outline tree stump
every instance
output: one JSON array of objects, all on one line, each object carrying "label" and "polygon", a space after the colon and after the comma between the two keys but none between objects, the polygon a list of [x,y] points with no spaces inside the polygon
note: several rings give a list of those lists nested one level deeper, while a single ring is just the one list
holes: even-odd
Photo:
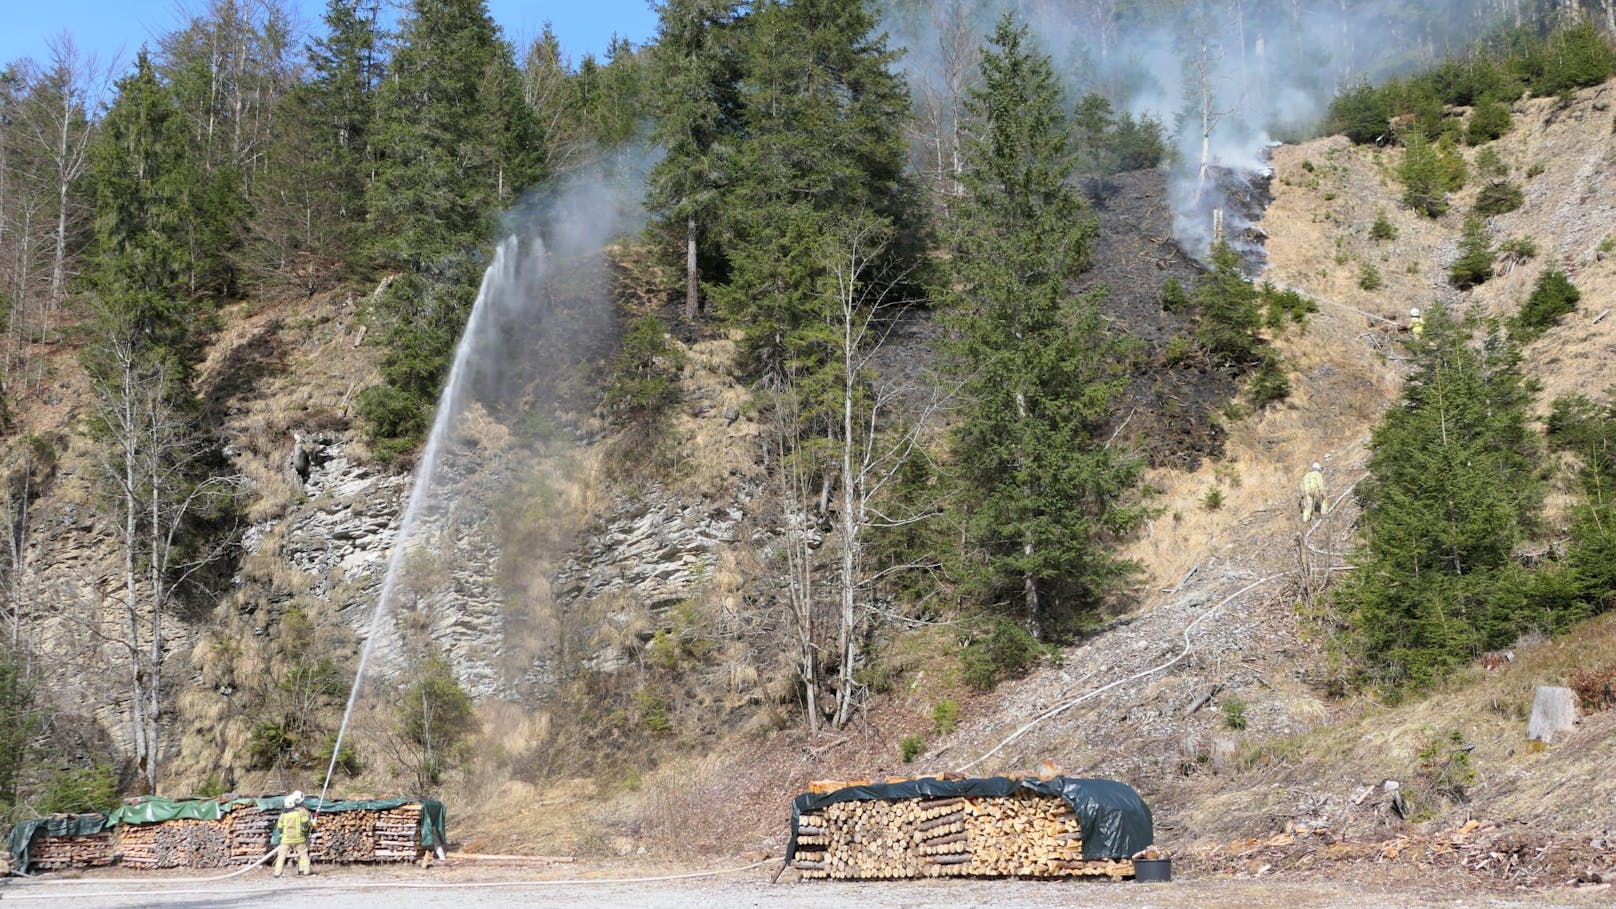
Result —
[{"label": "tree stump", "polygon": [[1577,715],[1575,694],[1570,688],[1553,686],[1538,686],[1536,691],[1527,733],[1528,740],[1550,743],[1557,735],[1574,731]]}]

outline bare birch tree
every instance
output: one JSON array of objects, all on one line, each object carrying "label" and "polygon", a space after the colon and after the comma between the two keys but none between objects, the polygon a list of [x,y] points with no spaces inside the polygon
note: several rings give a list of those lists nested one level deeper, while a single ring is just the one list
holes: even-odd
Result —
[{"label": "bare birch tree", "polygon": [[122,610],[125,616],[127,639],[119,642],[129,658],[131,736],[140,773],[148,789],[156,792],[166,703],[163,666],[169,643],[164,625],[177,594],[197,572],[214,563],[233,542],[231,533],[198,542],[195,523],[219,512],[236,490],[238,477],[206,474],[206,462],[214,452],[207,437],[178,403],[185,397],[173,365],[143,353],[133,332],[122,326],[109,332],[98,352],[93,419],[106,441],[97,470],[117,522],[123,569]]}]

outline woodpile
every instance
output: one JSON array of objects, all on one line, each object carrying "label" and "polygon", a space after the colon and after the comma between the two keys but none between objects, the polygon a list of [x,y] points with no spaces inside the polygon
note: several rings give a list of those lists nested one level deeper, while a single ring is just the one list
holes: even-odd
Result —
[{"label": "woodpile", "polygon": [[104,831],[93,835],[52,837],[39,835],[30,846],[30,870],[46,871],[112,865],[116,860],[114,837],[112,831]]},{"label": "woodpile", "polygon": [[219,868],[233,864],[227,820],[203,820],[182,818],[148,824],[123,824],[118,827],[118,848],[121,865],[138,868]]},{"label": "woodpile", "polygon": [[320,815],[311,844],[311,857],[318,862],[344,863],[359,862],[410,862],[419,854],[418,841],[422,810],[420,804],[407,804],[383,811],[359,810]]},{"label": "woodpile", "polygon": [[[157,823],[125,824],[90,837],[37,837],[30,849],[31,867],[52,870],[119,864],[135,868],[223,868],[252,863],[269,851],[272,830],[282,811],[248,805],[235,808],[218,820],[173,819]],[[368,863],[411,862],[418,856],[422,809],[421,804],[407,804],[385,810],[356,810],[321,814],[309,849],[312,861],[330,863]]]},{"label": "woodpile", "polygon": [[420,852],[419,839],[422,820],[422,807],[418,804],[406,804],[377,813],[375,846],[372,860],[378,862],[412,862]]},{"label": "woodpile", "polygon": [[272,809],[266,809],[248,805],[235,808],[226,815],[224,820],[228,825],[229,846],[232,863],[246,864],[256,860],[269,850],[271,834],[280,811]]},{"label": "woodpile", "polygon": [[938,877],[1101,877],[1120,879],[1134,874],[1131,860],[1085,861],[1079,819],[1064,799],[1023,790],[1007,797],[916,798],[838,802],[799,817],[795,867],[804,879],[892,879]]}]

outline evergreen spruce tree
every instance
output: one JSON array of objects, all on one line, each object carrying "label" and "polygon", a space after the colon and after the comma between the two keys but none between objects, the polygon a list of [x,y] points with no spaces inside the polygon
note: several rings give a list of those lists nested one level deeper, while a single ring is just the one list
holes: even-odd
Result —
[{"label": "evergreen spruce tree", "polygon": [[1448,205],[1445,188],[1436,150],[1422,134],[1416,132],[1408,137],[1404,159],[1399,168],[1399,176],[1404,184],[1403,201],[1413,209],[1429,217],[1435,218],[1446,212]]},{"label": "evergreen spruce tree", "polygon": [[484,0],[413,0],[402,26],[391,74],[378,91],[373,143],[378,159],[366,202],[374,241],[373,252],[386,263],[419,270],[446,256],[460,255],[488,241],[498,202],[538,177],[510,133],[530,134],[531,121],[523,122],[515,111],[526,111],[511,52],[488,13]]},{"label": "evergreen spruce tree", "polygon": [[1574,578],[1579,599],[1589,611],[1604,611],[1616,602],[1616,403],[1598,404],[1582,395],[1556,400],[1548,421],[1548,441],[1557,450],[1574,454],[1579,462],[1575,487],[1580,499],[1573,507],[1569,547],[1564,562]]},{"label": "evergreen spruce tree", "polygon": [[828,277],[819,253],[831,228],[872,217],[893,225],[892,259],[914,256],[905,239],[914,232],[915,201],[904,173],[905,143],[901,128],[909,106],[903,83],[889,68],[895,57],[874,32],[875,21],[860,0],[766,0],[755,7],[747,46],[740,133],[722,202],[723,251],[731,268],[727,284],[714,290],[720,308],[743,331],[743,353],[754,374],[783,375],[792,346],[821,319],[822,298],[817,283]]},{"label": "evergreen spruce tree", "polygon": [[954,248],[945,290],[961,379],[961,419],[952,448],[974,566],[971,576],[984,600],[1012,608],[1035,636],[1063,632],[1132,568],[1104,551],[1105,535],[1134,525],[1141,513],[1120,503],[1138,477],[1138,461],[1107,448],[1096,437],[1124,380],[1115,367],[1120,348],[1101,318],[1094,298],[1071,298],[1066,285],[1087,265],[1094,225],[1069,179],[1071,164],[1061,93],[1049,60],[1032,49],[1028,30],[1006,14],[980,55],[983,84],[968,96],[963,199],[951,231]]},{"label": "evergreen spruce tree", "polygon": [[1472,214],[1466,217],[1459,242],[1459,256],[1450,269],[1450,281],[1456,288],[1469,289],[1486,281],[1493,276],[1493,267],[1495,256],[1484,218],[1477,214]]},{"label": "evergreen spruce tree", "polygon": [[647,79],[648,60],[646,54],[638,50],[625,38],[615,35],[608,46],[605,63],[601,63],[592,55],[585,56],[570,84],[573,96],[571,105],[581,118],[585,138],[594,144],[598,150],[607,150],[627,144],[640,133],[653,90]]},{"label": "evergreen spruce tree", "polygon": [[307,51],[312,77],[296,97],[308,117],[312,133],[308,138],[311,173],[345,228],[342,249],[352,251],[366,218],[366,195],[373,158],[372,127],[376,112],[375,96],[384,74],[377,20],[379,9],[377,0],[329,0],[324,17],[327,33],[311,42]]},{"label": "evergreen spruce tree", "polygon": [[374,176],[365,198],[372,238],[371,253],[382,265],[403,270],[369,314],[388,349],[382,365],[383,383],[362,393],[358,404],[382,457],[398,456],[414,448],[428,428],[432,406],[474,299],[483,250],[491,240],[498,206],[538,178],[539,141],[509,46],[502,40],[482,0],[413,0],[403,24],[390,75],[378,92],[371,147],[375,152]]},{"label": "evergreen spruce tree", "polygon": [[1427,312],[1425,330],[1402,401],[1389,410],[1371,439],[1370,478],[1356,487],[1364,508],[1365,545],[1337,598],[1356,630],[1363,659],[1372,678],[1395,685],[1422,685],[1491,648],[1505,646],[1527,628],[1552,626],[1534,598],[1521,595],[1529,581],[1512,559],[1514,549],[1534,528],[1542,498],[1539,443],[1527,420],[1532,390],[1520,373],[1518,351],[1496,331],[1478,349],[1471,344],[1468,331],[1438,306]]},{"label": "evergreen spruce tree", "polygon": [[682,240],[686,275],[685,318],[695,320],[699,309],[698,245],[704,230],[710,229],[717,210],[725,141],[735,133],[739,111],[739,64],[735,38],[740,4],[735,0],[668,0],[659,6],[660,26],[652,63],[655,121],[652,138],[666,153],[650,173],[650,205]]},{"label": "evergreen spruce tree", "polygon": [[94,191],[94,234],[85,279],[100,301],[104,318],[123,324],[144,348],[171,352],[184,347],[191,326],[188,278],[193,270],[186,234],[187,208],[195,202],[194,167],[188,158],[189,144],[185,127],[144,49],[137,55],[134,72],[117,82],[117,98],[105,116],[91,150],[89,172]]},{"label": "evergreen spruce tree", "polygon": [[1265,351],[1262,339],[1257,333],[1263,322],[1260,303],[1261,293],[1243,276],[1241,257],[1228,244],[1219,242],[1212,250],[1212,270],[1199,278],[1193,297],[1198,307],[1197,338],[1210,354],[1229,363],[1246,365],[1263,358]]}]

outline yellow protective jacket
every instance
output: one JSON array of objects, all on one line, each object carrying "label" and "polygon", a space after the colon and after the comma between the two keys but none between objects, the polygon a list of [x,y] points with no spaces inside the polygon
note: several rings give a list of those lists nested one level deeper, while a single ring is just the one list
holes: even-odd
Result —
[{"label": "yellow protective jacket", "polygon": [[1325,496],[1325,485],[1320,471],[1309,470],[1304,476],[1301,486],[1303,494],[1308,495],[1321,499]]},{"label": "yellow protective jacket", "polygon": [[277,822],[277,829],[280,834],[280,842],[284,844],[295,845],[307,842],[309,834],[313,826],[312,818],[308,811],[301,806],[282,813]]}]

